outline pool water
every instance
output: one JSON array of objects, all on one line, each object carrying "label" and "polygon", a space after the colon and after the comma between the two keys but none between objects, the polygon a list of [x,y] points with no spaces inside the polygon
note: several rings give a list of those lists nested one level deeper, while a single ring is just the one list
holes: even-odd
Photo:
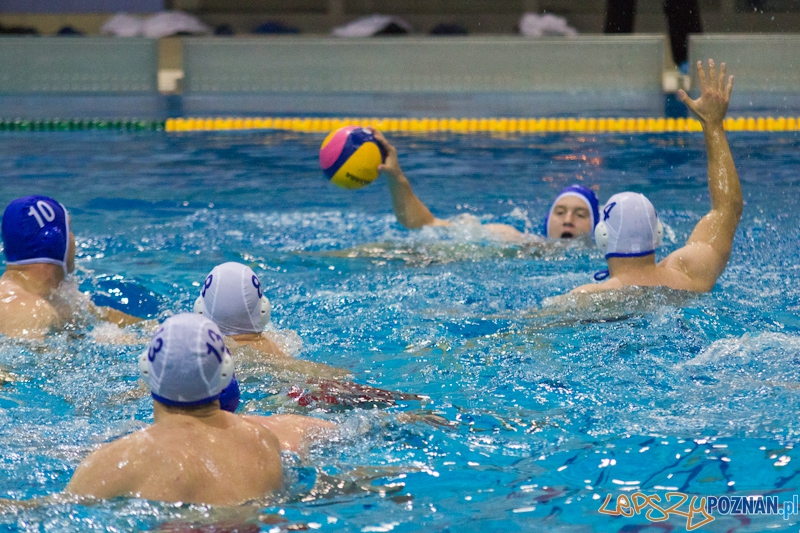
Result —
[{"label": "pool water", "polygon": [[[99,445],[152,422],[150,400],[138,392],[136,358],[146,342],[146,333],[86,322],[42,342],[0,340],[0,498],[36,501],[26,506],[0,504],[0,531],[396,531],[685,531],[687,518],[674,514],[665,522],[599,513],[606,497],[677,492],[693,496],[778,495],[782,503],[800,493],[797,408],[800,401],[800,204],[800,140],[795,133],[729,135],[744,190],[745,208],[729,265],[711,293],[695,295],[657,289],[631,290],[599,297],[587,305],[552,298],[590,280],[605,263],[588,241],[546,245],[509,245],[492,241],[476,222],[503,222],[536,234],[553,196],[570,182],[595,187],[601,200],[624,189],[646,193],[669,228],[658,258],[681,246],[709,207],[703,139],[700,134],[616,135],[394,135],[392,139],[416,192],[438,217],[458,219],[456,227],[407,231],[396,223],[384,179],[356,192],[337,189],[322,178],[316,157],[323,135],[275,133],[191,134],[76,132],[68,133],[0,133],[0,201],[34,193],[54,196],[71,210],[79,250],[73,287],[93,293],[95,302],[156,320],[190,309],[204,277],[218,262],[243,261],[255,269],[273,305],[273,328],[299,358],[349,369],[357,382],[420,396],[374,406],[300,405],[287,396],[288,379],[250,367],[243,382],[243,412],[311,414],[340,423],[340,435],[304,459],[286,457],[287,490],[258,505],[224,509],[124,499],[88,504],[58,497],[78,463]],[[701,531],[797,531],[799,515],[717,515]]]}]

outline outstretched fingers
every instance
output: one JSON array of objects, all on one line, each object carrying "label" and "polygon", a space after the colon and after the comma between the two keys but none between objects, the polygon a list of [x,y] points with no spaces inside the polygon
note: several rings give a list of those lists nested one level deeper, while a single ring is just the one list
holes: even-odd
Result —
[{"label": "outstretched fingers", "polygon": [[680,89],[677,94],[679,100],[687,106],[691,111],[696,112],[696,110],[694,102],[683,89]]},{"label": "outstretched fingers", "polygon": [[700,87],[700,95],[696,100],[692,100],[682,89],[677,95],[680,101],[704,123],[714,123],[723,119],[726,113],[732,91],[733,77],[728,75],[725,63],[716,64],[713,59],[709,59],[706,67],[701,61],[697,61],[697,74]]},{"label": "outstretched fingers", "polygon": [[706,74],[702,62],[698,60],[697,63],[698,78],[700,83],[701,91],[706,87],[707,83]]},{"label": "outstretched fingers", "polygon": [[709,70],[708,79],[709,83],[713,85],[715,89],[719,87],[718,82],[716,71],[715,63],[714,63],[713,59],[709,59],[708,62]]},{"label": "outstretched fingers", "polygon": [[734,78],[732,74],[728,79],[728,83],[726,89],[726,98],[729,102],[730,100],[731,93],[732,91]]}]

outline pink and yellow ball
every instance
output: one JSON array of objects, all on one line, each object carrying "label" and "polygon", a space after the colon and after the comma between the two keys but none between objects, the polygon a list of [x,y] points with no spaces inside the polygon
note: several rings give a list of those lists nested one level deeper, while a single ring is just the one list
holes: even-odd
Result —
[{"label": "pink and yellow ball", "polygon": [[371,183],[379,176],[378,166],[384,162],[385,158],[384,148],[375,140],[372,131],[358,126],[346,126],[331,133],[326,137],[321,146],[319,155],[320,165],[326,177],[337,186],[347,189],[358,189]]}]

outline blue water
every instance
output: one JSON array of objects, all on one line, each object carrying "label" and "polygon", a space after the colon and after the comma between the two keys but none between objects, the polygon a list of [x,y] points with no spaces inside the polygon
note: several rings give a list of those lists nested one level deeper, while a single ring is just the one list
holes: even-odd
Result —
[{"label": "blue water", "polygon": [[[342,434],[304,460],[286,458],[287,489],[264,505],[231,510],[124,499],[85,505],[59,497],[78,463],[99,445],[151,422],[151,402],[138,391],[135,358],[145,344],[145,334],[86,322],[42,342],[0,341],[0,498],[36,501],[30,506],[0,505],[0,531],[89,531],[194,530],[283,531],[307,528],[328,531],[601,531],[686,530],[686,519],[677,515],[658,525],[643,516],[611,517],[597,512],[608,494],[684,492],[690,496],[777,495],[782,502],[800,493],[797,408],[800,401],[799,185],[800,141],[796,134],[734,134],[729,137],[742,181],[746,205],[729,266],[710,294],[692,295],[654,289],[626,291],[582,306],[551,299],[590,279],[605,263],[587,241],[546,247],[504,245],[491,241],[474,221],[502,222],[536,233],[553,194],[573,181],[596,187],[601,201],[623,189],[647,193],[670,230],[658,257],[680,247],[709,205],[702,135],[696,134],[642,135],[394,135],[401,162],[416,191],[438,217],[461,220],[456,227],[406,231],[395,222],[383,179],[359,191],[341,191],[323,180],[315,161],[321,134],[189,134],[84,132],[0,134],[0,203],[28,194],[51,194],[70,208],[79,249],[74,285],[100,303],[156,320],[190,308],[209,269],[230,259],[253,265],[273,305],[273,329],[293,346],[297,357],[349,369],[357,382],[425,396],[384,405],[349,408],[319,404],[302,407],[287,397],[288,378],[250,366],[243,381],[244,412],[295,412],[339,422]],[[701,531],[797,531],[800,517],[719,515]]]}]

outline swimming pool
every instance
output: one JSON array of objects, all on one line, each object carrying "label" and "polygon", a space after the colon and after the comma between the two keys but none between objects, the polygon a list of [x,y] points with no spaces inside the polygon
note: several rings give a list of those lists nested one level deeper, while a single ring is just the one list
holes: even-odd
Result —
[{"label": "swimming pool", "polygon": [[[681,245],[708,206],[703,143],[700,134],[394,135],[404,169],[419,195],[439,217],[462,217],[462,226],[408,232],[395,223],[383,180],[359,191],[342,191],[325,182],[317,168],[316,151],[324,135],[291,133],[5,132],[0,134],[1,201],[33,193],[51,194],[70,208],[78,244],[77,283],[99,302],[158,319],[191,308],[200,280],[219,262],[236,259],[254,266],[272,302],[275,327],[303,338],[298,357],[351,369],[359,382],[428,397],[373,409],[299,406],[285,396],[286,383],[255,373],[243,381],[244,411],[310,413],[341,423],[343,435],[302,463],[287,459],[288,490],[265,507],[224,510],[123,499],[84,506],[58,499],[26,509],[2,509],[0,531],[70,531],[193,530],[284,531],[306,528],[327,531],[638,531],[648,527],[685,530],[686,518],[676,514],[660,525],[639,514],[613,517],[599,512],[608,494],[612,511],[619,495],[682,493],[692,496],[777,496],[782,503],[800,492],[794,448],[800,434],[794,410],[800,399],[800,296],[798,270],[800,140],[796,134],[734,133],[729,137],[742,181],[746,206],[729,266],[711,294],[688,295],[662,291],[631,291],[581,309],[548,299],[588,281],[604,264],[599,253],[585,242],[543,248],[500,245],[489,240],[471,220],[500,221],[537,232],[550,200],[567,183],[597,186],[601,202],[621,189],[645,192],[675,235],[658,251],[659,258]],[[113,328],[85,326],[38,343],[0,341],[0,365],[7,374],[0,395],[0,497],[23,500],[62,492],[76,466],[97,444],[127,433],[150,421],[150,401],[137,395],[135,358],[145,341],[127,344]],[[798,516],[716,514],[703,531],[795,531]],[[401,413],[439,415],[451,425],[399,419]]]}]

